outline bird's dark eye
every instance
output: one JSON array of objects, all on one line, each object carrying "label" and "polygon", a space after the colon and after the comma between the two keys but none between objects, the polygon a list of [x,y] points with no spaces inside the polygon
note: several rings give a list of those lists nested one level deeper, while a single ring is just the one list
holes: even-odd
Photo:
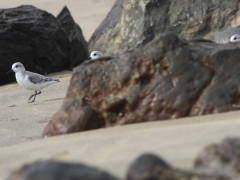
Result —
[{"label": "bird's dark eye", "polygon": [[94,56],[96,56],[96,53],[94,53]]},{"label": "bird's dark eye", "polygon": [[234,37],[234,41],[235,40],[238,38]]},{"label": "bird's dark eye", "polygon": [[18,65],[14,66],[17,68],[18,68]]}]

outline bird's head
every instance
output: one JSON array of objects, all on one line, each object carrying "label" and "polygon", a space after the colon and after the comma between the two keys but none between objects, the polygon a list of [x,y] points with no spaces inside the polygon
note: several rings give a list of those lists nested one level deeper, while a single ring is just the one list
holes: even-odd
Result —
[{"label": "bird's head", "polygon": [[22,63],[18,62],[16,64],[15,62],[12,66],[12,71],[16,72],[20,72],[25,71],[25,69]]}]

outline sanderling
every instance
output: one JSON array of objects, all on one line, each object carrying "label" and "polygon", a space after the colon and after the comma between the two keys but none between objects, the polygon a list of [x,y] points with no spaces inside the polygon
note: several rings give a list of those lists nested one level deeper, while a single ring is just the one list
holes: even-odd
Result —
[{"label": "sanderling", "polygon": [[239,42],[240,40],[240,35],[238,34],[236,34],[232,36],[231,35],[230,42]]},{"label": "sanderling", "polygon": [[96,60],[102,57],[102,56],[101,52],[97,51],[93,51],[92,53],[91,51],[90,57],[84,61],[89,60]]},{"label": "sanderling", "polygon": [[35,101],[36,95],[37,95],[41,94],[41,90],[46,87],[57,82],[61,82],[57,79],[50,78],[39,74],[31,72],[25,70],[25,68],[22,63],[18,62],[12,65],[12,69],[6,73],[13,71],[15,72],[15,76],[18,83],[21,86],[25,89],[30,90],[35,90],[35,94],[31,95],[28,100],[29,102],[34,96],[34,99],[30,102],[28,103],[31,103]]}]

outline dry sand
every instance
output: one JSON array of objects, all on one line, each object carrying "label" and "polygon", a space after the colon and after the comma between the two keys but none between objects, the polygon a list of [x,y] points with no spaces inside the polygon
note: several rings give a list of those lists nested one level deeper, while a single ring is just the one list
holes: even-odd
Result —
[{"label": "dry sand", "polygon": [[49,121],[55,112],[60,109],[61,106],[66,93],[69,82],[71,76],[71,72],[60,72],[62,73],[57,73],[53,77],[60,79],[60,82],[52,85],[42,90],[42,93],[36,97],[35,103],[28,103],[28,99],[31,94],[34,94],[34,91],[29,91],[22,88],[17,83],[13,83],[8,85],[0,86],[0,113],[1,111],[0,120],[0,147],[3,146],[14,144],[22,142],[29,141],[40,138],[43,129]]},{"label": "dry sand", "polygon": [[[173,166],[185,169],[190,169],[197,154],[206,146],[213,143],[217,143],[227,137],[240,137],[240,120],[240,112],[231,112],[222,114],[189,118],[185,118],[177,120],[157,122],[145,123],[96,130],[37,140],[30,142],[0,148],[0,157],[1,161],[0,172],[0,179],[5,178],[10,171],[20,167],[24,164],[33,162],[39,160],[47,160],[51,159],[72,162],[80,162],[100,168],[107,171],[120,178],[124,178],[130,163],[137,157],[143,153],[150,152],[154,153],[162,157]],[[18,127],[26,129],[28,127]]]},{"label": "dry sand", "polygon": [[[152,152],[161,156],[171,164],[178,167],[186,169],[191,168],[194,160],[199,151],[208,144],[220,142],[224,137],[240,137],[240,111],[215,115],[187,118],[176,120],[146,123],[110,128],[78,133],[44,139],[39,139],[43,129],[52,116],[61,106],[64,99],[71,75],[70,71],[51,75],[51,76],[59,78],[61,82],[50,86],[43,90],[41,95],[37,96],[36,103],[28,104],[27,101],[32,92],[23,89],[16,83],[0,87],[0,158],[1,162],[0,169],[0,179],[5,179],[8,173],[26,163],[30,163],[39,160],[51,159],[85,163],[106,170],[119,177],[124,177],[127,169],[129,165],[136,157],[145,152]],[[115,0],[72,0],[68,1],[64,0],[34,0],[30,1],[18,0],[0,0],[0,8],[15,7],[22,4],[26,4],[30,2],[36,6],[57,15],[65,4],[68,6],[76,22],[78,22],[84,32],[85,36],[88,40],[94,30],[109,11]]]}]

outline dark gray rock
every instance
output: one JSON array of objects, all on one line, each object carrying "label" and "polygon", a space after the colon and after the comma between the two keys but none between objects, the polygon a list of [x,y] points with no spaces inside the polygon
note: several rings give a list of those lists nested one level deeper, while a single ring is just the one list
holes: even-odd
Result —
[{"label": "dark gray rock", "polygon": [[9,176],[8,180],[116,180],[118,179],[114,177],[105,172],[96,169],[91,167],[86,166],[82,164],[75,164],[59,162],[49,161],[45,161],[47,162],[38,162],[23,166],[22,168],[14,172]]},{"label": "dark gray rock", "polygon": [[81,29],[78,24],[75,23],[66,5],[57,17],[57,19],[61,24],[62,26],[65,30],[67,34],[71,44],[70,45],[70,58],[69,56],[70,62],[70,66],[71,68],[75,67],[83,62],[88,56],[87,42],[86,42]]},{"label": "dark gray rock", "polygon": [[68,90],[64,103],[59,111],[54,115],[44,131],[43,136],[49,136],[112,126],[158,120],[176,119],[181,117],[194,116],[238,110],[233,104],[240,104],[240,70],[240,50],[238,46],[233,44],[217,44],[213,42],[200,40],[190,41],[178,39],[178,36],[172,33],[168,33],[158,37],[144,47],[133,51],[129,51],[113,59],[106,59],[96,60],[90,63],[84,63],[75,69]]},{"label": "dark gray rock", "polygon": [[36,72],[42,74],[46,74],[63,70],[69,69],[69,63],[70,43],[67,36],[65,32],[57,21],[55,17],[47,12],[36,8],[32,6],[19,6],[21,7],[6,9],[0,9],[0,79],[0,85],[10,82],[15,81],[14,74],[6,75],[6,72],[11,69],[12,64],[16,62],[22,62],[26,69],[30,71]]},{"label": "dark gray rock", "polygon": [[171,31],[179,35],[180,38],[193,39],[201,38],[212,39],[213,35],[230,27],[239,17],[238,12],[240,0],[231,1],[219,0],[205,0],[199,1],[187,0],[183,1],[175,0],[149,0],[143,1],[121,0],[117,0],[115,5],[101,25],[96,30],[89,41],[89,51],[96,50],[101,51],[105,55],[117,55],[127,50],[131,50],[137,47],[141,47],[151,41],[157,36],[167,31]]}]

